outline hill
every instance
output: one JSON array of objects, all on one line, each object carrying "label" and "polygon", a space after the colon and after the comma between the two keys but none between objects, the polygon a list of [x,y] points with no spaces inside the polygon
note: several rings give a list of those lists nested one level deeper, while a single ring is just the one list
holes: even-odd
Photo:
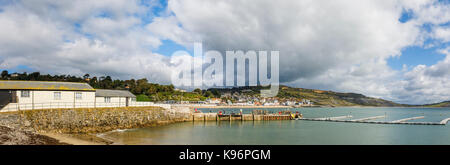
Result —
[{"label": "hill", "polygon": [[[376,98],[368,97],[361,94],[353,93],[342,93],[330,91],[326,91],[313,89],[297,88],[281,85],[277,97],[278,99],[283,100],[289,99],[300,100],[304,99],[311,100],[315,105],[326,106],[371,106],[384,107],[405,106],[409,106],[407,105],[399,104],[394,102]],[[220,89],[216,88],[212,89],[207,89],[216,94],[233,93],[238,92],[247,95],[258,95],[262,87],[239,87],[237,88],[225,88]]]},{"label": "hill", "polygon": [[420,106],[427,107],[450,107],[450,101],[445,101],[443,102],[431,104],[420,105]]},{"label": "hill", "polygon": [[[225,93],[233,93],[237,92],[241,95],[254,96],[258,96],[262,87],[258,86],[254,87],[216,88],[204,90],[197,89],[191,92],[183,92],[177,89],[172,85],[163,85],[149,82],[146,78],[138,79],[122,80],[118,79],[114,80],[109,76],[91,77],[88,73],[81,77],[66,75],[42,75],[38,72],[29,73],[16,73],[10,74],[5,69],[1,74],[0,80],[17,80],[40,81],[52,81],[75,82],[85,82],[97,89],[127,89],[137,96],[137,101],[157,101],[174,100],[197,101],[202,101],[208,98],[220,97]],[[447,101],[439,103],[420,105],[413,105],[399,104],[391,101],[370,97],[355,93],[344,93],[312,89],[297,88],[281,85],[277,98],[281,100],[300,100],[304,99],[311,100],[315,105],[328,106],[356,106],[401,107],[450,107],[450,101]]]},{"label": "hill", "polygon": [[311,89],[297,88],[293,88],[285,86],[282,86],[280,91],[278,95],[281,97],[292,96],[296,96],[313,101],[315,104],[329,106],[384,106],[388,107],[397,106],[404,106],[394,102],[376,98],[368,97],[361,94],[353,93],[342,93],[330,91],[317,90]]}]

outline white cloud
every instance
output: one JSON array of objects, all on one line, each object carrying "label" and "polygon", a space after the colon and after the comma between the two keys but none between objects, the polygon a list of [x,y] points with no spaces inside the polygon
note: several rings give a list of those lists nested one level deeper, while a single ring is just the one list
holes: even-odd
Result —
[{"label": "white cloud", "polygon": [[427,103],[440,101],[445,100],[450,100],[450,61],[450,57],[449,48],[441,51],[442,53],[446,55],[445,59],[432,66],[419,65],[410,71],[405,73],[405,79],[397,84],[395,84],[394,92],[398,92],[398,98],[400,98],[400,101],[409,102],[413,99],[415,103]]},{"label": "white cloud", "polygon": [[[33,1],[14,1],[13,5],[0,6],[0,66],[8,66],[12,68],[18,65],[24,65],[43,72],[70,74],[80,74],[89,73],[101,75],[106,74],[122,78],[135,78],[146,77],[155,82],[169,83],[171,68],[167,57],[150,51],[162,45],[161,40],[170,40],[188,47],[195,41],[202,41],[205,50],[211,49],[223,52],[227,50],[280,50],[280,78],[284,83],[300,87],[317,88],[348,92],[354,92],[408,103],[446,100],[450,94],[447,81],[449,66],[448,58],[432,66],[417,66],[412,70],[394,71],[385,63],[388,58],[401,56],[401,50],[410,45],[423,45],[425,40],[431,38],[439,41],[424,46],[432,47],[449,41],[448,28],[440,26],[450,21],[449,5],[437,1],[417,0],[403,0],[389,1],[369,0],[365,1],[355,0],[330,1],[322,0],[295,0],[275,1],[269,0],[229,1],[225,0],[209,1],[192,0],[188,1],[170,0],[166,11],[159,17],[155,17],[148,6],[158,6],[157,2],[152,1],[146,6],[139,5],[139,0],[95,1],[62,1],[37,0]],[[404,11],[413,12],[412,18],[405,23],[398,22]],[[152,15],[152,22],[148,24],[140,18]],[[430,25],[432,31],[428,32],[421,27],[425,24]],[[418,99],[422,94],[430,95],[429,99]]]},{"label": "white cloud", "polygon": [[433,34],[432,34],[434,38],[441,40],[443,42],[450,42],[450,29],[448,26],[447,28],[443,27],[438,27],[434,29]]},{"label": "white cloud", "polygon": [[146,77],[153,81],[164,83],[170,83],[170,76],[166,73],[171,69],[168,65],[168,58],[162,55],[152,53],[151,50],[161,45],[160,39],[147,30],[140,17],[148,9],[138,5],[138,1],[119,0],[115,1],[42,1],[18,1],[11,5],[1,6],[0,19],[0,56],[2,65],[11,68],[21,65],[26,66],[44,73],[82,75],[87,72],[97,76],[110,75],[119,78],[141,78]]},{"label": "white cloud", "polygon": [[[411,81],[416,81],[408,77],[407,71],[396,71],[391,69],[386,62],[388,58],[400,56],[403,48],[414,45],[423,46],[426,38],[437,38],[444,42],[448,42],[447,29],[439,29],[440,25],[449,22],[450,18],[449,5],[436,1],[413,1],[409,0],[389,1],[323,1],[319,0],[311,1],[221,1],[207,2],[194,0],[190,1],[172,0],[167,8],[175,15],[171,17],[161,18],[160,22],[169,22],[176,28],[182,27],[184,31],[199,38],[208,49],[221,50],[280,50],[280,70],[281,80],[290,85],[303,87],[327,89],[348,92],[358,92],[371,96],[409,103],[422,103],[426,101],[441,101],[449,98],[447,92],[440,92],[441,88],[429,86],[428,94],[437,95],[427,100],[414,98],[419,95],[411,96],[403,94],[412,91],[407,86],[414,86]],[[401,23],[399,19],[405,11],[413,13],[412,18],[405,23]],[[180,44],[188,37],[170,36],[171,40],[178,40]],[[421,28],[425,23],[430,25],[434,33],[430,33]],[[439,68],[444,68],[445,64],[441,64]],[[432,65],[427,72],[431,72]]]}]

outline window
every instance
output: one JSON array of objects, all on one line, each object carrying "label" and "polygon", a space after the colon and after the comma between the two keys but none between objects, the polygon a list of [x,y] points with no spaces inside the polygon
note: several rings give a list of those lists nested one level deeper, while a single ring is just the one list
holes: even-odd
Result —
[{"label": "window", "polygon": [[30,91],[21,91],[21,97],[25,97],[26,98],[30,97]]},{"label": "window", "polygon": [[78,100],[82,100],[82,93],[80,92],[76,92],[75,95],[75,99]]},{"label": "window", "polygon": [[133,102],[136,102],[136,98],[131,98],[132,103]]},{"label": "window", "polygon": [[106,103],[110,103],[111,101],[111,97],[104,97],[104,102]]},{"label": "window", "polygon": [[54,92],[54,100],[61,100],[61,92]]}]

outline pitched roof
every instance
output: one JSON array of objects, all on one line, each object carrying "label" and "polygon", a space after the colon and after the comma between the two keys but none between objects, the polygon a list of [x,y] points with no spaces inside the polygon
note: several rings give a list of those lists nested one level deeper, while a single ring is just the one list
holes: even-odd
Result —
[{"label": "pitched roof", "polygon": [[41,81],[16,81],[4,80],[0,80],[0,90],[42,90],[73,91],[95,91],[95,89],[90,86],[90,85],[86,83],[67,82],[63,82]]},{"label": "pitched roof", "polygon": [[128,97],[135,98],[136,96],[132,94],[132,93],[127,90],[114,90],[100,89],[96,89],[96,97]]}]

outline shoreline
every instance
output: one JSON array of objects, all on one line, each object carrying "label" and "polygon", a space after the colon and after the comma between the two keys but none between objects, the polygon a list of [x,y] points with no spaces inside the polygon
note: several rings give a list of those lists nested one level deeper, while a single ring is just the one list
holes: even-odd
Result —
[{"label": "shoreline", "polygon": [[57,140],[62,143],[66,143],[70,145],[111,145],[115,142],[100,137],[96,135],[86,134],[72,134],[52,133],[38,133],[41,135],[56,139]]},{"label": "shoreline", "polygon": [[292,106],[191,106],[194,108],[208,108],[212,109],[223,108],[292,108]]},{"label": "shoreline", "polygon": [[153,107],[109,108],[89,109],[80,108],[76,109],[48,109],[29,111],[21,111],[0,113],[0,144],[19,144],[30,145],[34,144],[47,145],[61,144],[70,145],[107,145],[114,144],[113,141],[97,136],[98,134],[120,129],[126,129],[150,127],[185,121],[189,120],[191,112],[188,107],[175,107],[171,109],[166,109],[159,107]]},{"label": "shoreline", "polygon": [[232,108],[259,108],[263,109],[268,108],[450,108],[450,107],[429,107],[423,106],[425,107],[417,106],[410,106],[412,107],[404,106],[326,106],[318,105],[316,106],[302,106],[298,107],[288,106],[190,106],[188,107],[197,108],[206,108],[210,109],[227,108],[231,109]]},{"label": "shoreline", "polygon": [[[13,135],[19,133],[21,136],[9,136],[10,140],[2,144],[11,144],[20,143],[20,137],[23,136],[30,138],[30,141],[24,142],[21,143],[31,145],[35,144],[48,145],[116,145],[123,145],[113,140],[101,136],[104,134],[112,131],[133,129],[135,128],[129,128],[115,129],[103,132],[79,133],[59,133],[51,132],[29,131],[25,131],[28,129],[23,129],[20,127],[25,126],[25,128],[30,127],[30,123],[26,122],[21,124],[17,123],[19,116],[16,114],[11,112],[9,113],[0,113],[2,115],[3,121],[9,121],[11,122],[1,123],[0,126],[4,126],[5,131],[4,135]],[[193,106],[192,108],[210,108],[214,109],[219,108],[287,108],[294,108],[289,106]],[[439,108],[449,108],[447,107],[385,107],[363,106],[353,106],[331,107],[316,106],[314,107],[297,107],[300,108]],[[173,123],[182,122],[186,120],[175,120],[159,119],[154,123],[152,123],[150,127],[157,127],[163,125],[167,125]]]}]

